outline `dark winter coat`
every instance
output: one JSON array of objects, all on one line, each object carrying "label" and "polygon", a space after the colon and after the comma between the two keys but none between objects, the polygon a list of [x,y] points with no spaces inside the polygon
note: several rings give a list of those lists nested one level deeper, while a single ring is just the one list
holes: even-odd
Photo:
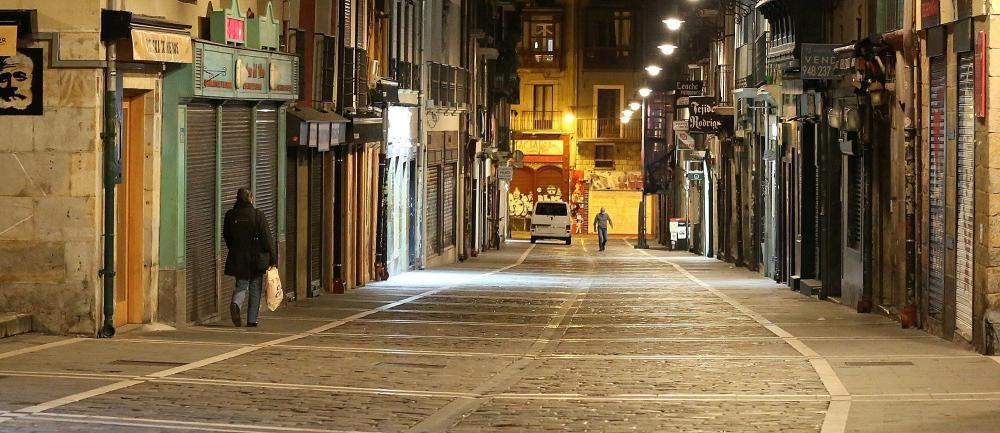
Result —
[{"label": "dark winter coat", "polygon": [[263,253],[269,255],[268,262],[270,266],[277,266],[277,256],[269,232],[266,215],[261,211],[246,203],[239,203],[226,212],[223,229],[223,235],[228,251],[225,267],[225,274],[243,280],[247,280],[261,276],[264,272],[256,269],[259,255]]}]

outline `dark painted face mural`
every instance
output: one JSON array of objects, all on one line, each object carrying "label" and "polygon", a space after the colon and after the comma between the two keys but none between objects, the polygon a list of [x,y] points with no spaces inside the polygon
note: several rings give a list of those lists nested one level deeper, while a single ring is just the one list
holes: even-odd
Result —
[{"label": "dark painted face mural", "polygon": [[41,84],[42,76],[41,68],[42,60],[42,49],[24,49],[18,51],[17,55],[8,57],[0,57],[0,115],[40,115],[42,111],[42,88]]}]

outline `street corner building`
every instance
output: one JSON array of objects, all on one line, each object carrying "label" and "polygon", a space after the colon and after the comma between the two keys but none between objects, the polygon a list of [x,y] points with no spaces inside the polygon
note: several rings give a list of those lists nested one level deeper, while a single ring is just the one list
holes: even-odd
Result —
[{"label": "street corner building", "polygon": [[227,319],[234,281],[221,272],[227,251],[221,236],[221,223],[239,188],[249,188],[270,223],[287,302],[344,292],[412,270],[460,261],[498,246],[506,186],[496,173],[510,155],[509,108],[517,90],[493,78],[516,82],[516,8],[496,1],[253,0],[137,1],[54,0],[36,2],[0,1],[0,124],[6,132],[0,151],[0,314],[14,313],[35,330],[49,333],[112,336],[120,326],[158,323],[179,327]]},{"label": "street corner building", "polygon": [[[676,11],[686,29],[696,28],[718,36],[708,42],[689,32],[671,43],[680,75],[663,84],[669,90],[668,179],[657,193],[665,205],[658,221],[660,241],[752,269],[808,296],[831,299],[862,313],[883,314],[946,339],[989,354],[1000,350],[996,335],[1000,310],[997,253],[1000,243],[996,211],[994,117],[997,72],[990,61],[999,47],[993,37],[995,5],[988,1],[962,0],[801,2],[792,0],[767,0],[758,2],[738,1],[683,6]],[[704,107],[692,108],[705,98],[712,104],[711,115],[724,117],[724,123],[703,123]]]}]

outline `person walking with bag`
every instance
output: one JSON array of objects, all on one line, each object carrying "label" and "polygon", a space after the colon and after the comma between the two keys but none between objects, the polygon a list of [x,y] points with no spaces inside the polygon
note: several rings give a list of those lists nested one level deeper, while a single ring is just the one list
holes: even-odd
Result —
[{"label": "person walking with bag", "polygon": [[236,202],[233,208],[226,212],[223,229],[223,235],[228,251],[225,266],[225,274],[236,278],[236,283],[230,307],[231,319],[235,326],[242,326],[241,311],[243,304],[247,303],[246,314],[247,318],[246,327],[256,327],[260,306],[263,277],[266,270],[277,265],[277,256],[271,240],[267,218],[263,212],[254,208],[252,196],[248,189],[240,188],[237,193]]}]

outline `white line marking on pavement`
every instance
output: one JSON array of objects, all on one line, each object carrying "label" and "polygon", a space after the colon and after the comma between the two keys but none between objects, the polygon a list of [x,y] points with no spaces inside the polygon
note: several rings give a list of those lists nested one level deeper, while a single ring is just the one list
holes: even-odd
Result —
[{"label": "white line marking on pavement", "polygon": [[0,376],[25,377],[50,378],[69,378],[82,379],[105,380],[113,380],[134,379],[138,376],[118,374],[108,373],[80,373],[58,372],[34,371],[0,371]]},{"label": "white line marking on pavement", "polygon": [[77,343],[84,340],[83,338],[71,338],[67,339],[52,342],[15,350],[8,352],[0,353],[0,359],[4,359],[25,354],[41,351],[70,344]]},{"label": "white line marking on pavement", "polygon": [[[124,417],[51,413],[35,416],[34,419],[62,422],[71,422],[93,424],[115,425],[175,429],[181,429],[205,431],[242,432],[271,432],[276,431],[280,432],[327,433],[346,433],[350,431],[321,429],[302,428],[225,423],[213,423],[186,421]],[[355,431],[349,432],[361,433]]]},{"label": "white line marking on pavement", "polygon": [[[25,414],[36,414],[86,399],[105,394],[147,382],[154,379],[160,379],[230,359],[262,349],[286,343],[324,332],[352,321],[437,293],[447,290],[480,278],[493,275],[513,268],[522,264],[535,247],[532,245],[526,249],[516,262],[492,271],[471,276],[461,283],[457,283],[441,287],[399,300],[365,312],[352,315],[300,333],[241,348],[180,366],[149,374],[137,380],[127,380],[107,385],[27,407],[20,409],[14,412]],[[0,423],[6,422],[7,418],[0,418]]]},{"label": "white line marking on pavement", "polygon": [[[832,399],[822,426],[821,433],[842,433],[846,431],[847,423],[851,405],[849,392],[839,378],[828,361],[797,338],[755,311],[745,306],[735,299],[708,284],[675,262],[666,258],[653,255],[642,249],[636,249],[642,254],[669,265],[692,281],[753,319],[776,335],[783,339],[805,357],[809,358],[810,362]],[[626,239],[625,244],[632,246]]]},{"label": "white line marking on pavement", "polygon": [[157,379],[153,381],[159,383],[184,384],[190,385],[197,384],[236,387],[245,387],[273,389],[310,390],[329,392],[337,392],[357,394],[394,395],[401,396],[447,398],[476,398],[480,394],[465,392],[431,391],[384,388],[372,388],[330,385],[298,384],[243,381],[220,379],[209,379],[173,377],[169,378]]}]

